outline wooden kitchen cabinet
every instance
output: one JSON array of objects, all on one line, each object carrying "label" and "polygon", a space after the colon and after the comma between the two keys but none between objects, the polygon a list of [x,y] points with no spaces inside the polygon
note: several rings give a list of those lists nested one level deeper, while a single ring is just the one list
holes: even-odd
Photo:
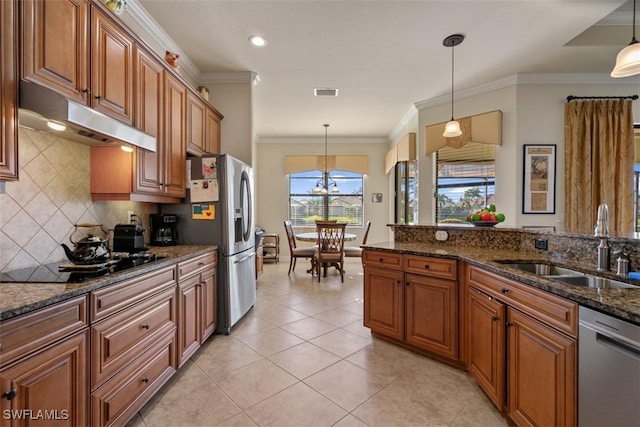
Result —
[{"label": "wooden kitchen cabinet", "polygon": [[577,426],[577,344],[575,339],[566,336],[544,325],[530,317],[516,310],[508,310],[508,333],[507,337],[508,353],[507,411],[511,419],[519,426]]},{"label": "wooden kitchen cabinet", "polygon": [[189,89],[187,97],[187,152],[192,155],[197,156],[201,156],[207,154],[218,154],[220,151],[220,124],[222,117],[220,113],[207,103],[201,99],[197,93]]},{"label": "wooden kitchen cabinet", "polygon": [[126,153],[118,147],[108,146],[91,146],[91,192],[93,201],[118,200],[129,200],[159,203],[178,203],[186,194],[185,170],[186,154],[185,142],[186,122],[185,110],[186,104],[186,86],[165,72],[163,67],[151,54],[140,48],[136,48],[136,71],[137,105],[136,126],[143,131],[157,138],[157,149],[155,153],[139,148],[133,153]]},{"label": "wooden kitchen cabinet", "polygon": [[178,340],[178,366],[182,366],[209,337],[215,332],[217,325],[217,283],[216,278],[217,252],[214,251],[182,263],[178,264],[178,315],[179,319]]},{"label": "wooden kitchen cabinet", "polygon": [[504,408],[505,394],[504,382],[505,374],[505,338],[506,306],[492,297],[471,286],[467,292],[468,300],[467,308],[468,340],[468,355],[467,366],[468,370],[496,407],[500,409]]},{"label": "wooden kitchen cabinet", "polygon": [[[88,401],[87,384],[89,372],[88,361],[88,306],[86,296],[80,296],[4,321],[0,327],[0,388],[0,411],[17,410],[48,411],[60,419],[56,425],[74,426],[87,424],[88,414]],[[0,421],[1,426],[16,425],[14,420],[2,417]]]},{"label": "wooden kitchen cabinet", "polygon": [[401,342],[415,349],[426,351],[453,361],[458,361],[458,332],[457,261],[453,260],[366,250],[363,254],[364,274],[364,325],[376,333]]},{"label": "wooden kitchen cabinet", "polygon": [[97,7],[86,0],[70,0],[48,1],[26,0],[22,2],[22,79],[32,81],[52,89],[77,102],[82,103],[128,124],[133,124],[133,40],[125,30]]},{"label": "wooden kitchen cabinet", "polygon": [[364,274],[364,326],[379,334],[398,340],[403,340],[405,328],[404,317],[404,273],[400,271],[375,267],[369,267],[365,265]]},{"label": "wooden kitchen cabinet", "polygon": [[[469,371],[500,411],[505,407],[510,418],[519,426],[549,425],[560,426],[572,426],[577,424],[577,304],[559,297],[500,276],[468,264],[465,269],[465,281],[468,286],[467,329]],[[500,391],[501,384],[506,384],[506,391]],[[501,323],[506,325],[506,335],[502,328]],[[506,381],[501,379],[501,375],[506,375]]]},{"label": "wooden kitchen cabinet", "polygon": [[17,90],[18,69],[17,60],[18,56],[17,13],[17,2],[13,0],[0,2],[0,50],[2,58],[0,65],[0,180],[18,180],[18,144],[17,125],[18,121],[17,104]]}]

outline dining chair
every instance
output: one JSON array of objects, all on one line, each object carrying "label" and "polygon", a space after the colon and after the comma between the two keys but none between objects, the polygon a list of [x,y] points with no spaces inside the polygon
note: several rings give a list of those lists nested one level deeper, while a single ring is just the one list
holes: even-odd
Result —
[{"label": "dining chair", "polygon": [[[362,258],[362,248],[357,246],[349,246],[344,248],[345,257],[355,257]],[[365,227],[365,231],[363,236],[362,245],[366,244],[371,224],[368,220]]]},{"label": "dining chair", "polygon": [[316,258],[316,266],[318,277],[318,281],[320,281],[321,272],[321,268],[328,268],[328,266],[335,266],[340,273],[342,282],[344,282],[344,236],[346,223],[318,223],[316,226],[318,234],[318,244]]},{"label": "dining chair", "polygon": [[292,270],[295,271],[295,269],[297,258],[304,258],[311,259],[312,271],[313,272],[314,261],[316,253],[316,247],[302,247],[300,248],[296,247],[296,241],[291,222],[290,220],[284,220],[284,226],[289,244],[290,254],[290,262],[288,275]]}]

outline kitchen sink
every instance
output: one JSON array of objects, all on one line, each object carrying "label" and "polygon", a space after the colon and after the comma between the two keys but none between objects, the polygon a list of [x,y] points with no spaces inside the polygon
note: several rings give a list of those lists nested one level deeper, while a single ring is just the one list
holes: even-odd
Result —
[{"label": "kitchen sink", "polygon": [[579,277],[584,276],[584,273],[574,270],[549,264],[529,262],[505,262],[497,261],[500,263],[508,267],[514,268],[519,270],[536,274],[542,276],[575,276]]},{"label": "kitchen sink", "polygon": [[620,288],[632,288],[638,289],[640,287],[635,285],[610,279],[594,276],[584,275],[582,276],[568,276],[554,277],[551,279],[573,285],[590,287],[591,288],[605,289]]}]

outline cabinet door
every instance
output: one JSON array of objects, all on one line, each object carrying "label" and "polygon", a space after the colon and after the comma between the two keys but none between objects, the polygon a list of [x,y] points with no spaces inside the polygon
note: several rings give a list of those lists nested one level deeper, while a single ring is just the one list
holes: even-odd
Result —
[{"label": "cabinet door", "polygon": [[21,78],[39,83],[80,103],[87,104],[89,92],[88,64],[89,52],[89,4],[87,0],[62,0],[56,1],[22,0],[22,71]]},{"label": "cabinet door", "polygon": [[364,325],[377,333],[400,340],[404,340],[404,272],[398,271],[369,267],[364,269]]},{"label": "cabinet door", "polygon": [[406,274],[406,343],[452,359],[457,359],[457,282],[450,280],[412,274]]},{"label": "cabinet door", "polygon": [[221,118],[219,114],[211,108],[207,108],[205,120],[205,153],[220,154],[221,132]]},{"label": "cabinet door", "polygon": [[505,347],[505,305],[491,297],[470,286],[468,293],[468,370],[499,410],[503,410],[504,404]]},{"label": "cabinet door", "polygon": [[142,131],[156,137],[158,144],[156,153],[138,148],[136,152],[136,174],[134,191],[161,195],[163,191],[162,186],[163,160],[162,130],[163,118],[162,98],[163,90],[163,67],[159,62],[146,52],[139,48],[135,48],[135,67],[134,74],[136,81],[136,117],[135,126]]},{"label": "cabinet door", "polygon": [[508,400],[507,407],[509,416],[520,426],[571,426],[576,425],[577,396],[576,391],[576,341],[540,323],[516,310],[508,309]]},{"label": "cabinet door", "polygon": [[187,152],[195,156],[201,156],[205,151],[205,104],[194,94],[188,91],[187,100]]},{"label": "cabinet door", "polygon": [[185,361],[199,348],[200,344],[201,319],[202,317],[200,305],[200,274],[181,281],[178,285],[179,292],[178,309],[178,367],[182,366]]},{"label": "cabinet door", "polygon": [[[1,392],[4,396],[0,401],[0,408],[3,414],[9,411],[31,410],[32,418],[41,413],[42,425],[69,426],[83,426],[88,424],[87,413],[88,402],[87,397],[87,352],[88,330],[54,345],[46,350],[27,358],[0,373]],[[31,425],[31,420],[21,423],[3,416],[0,420],[1,426],[18,425]],[[22,412],[23,417],[28,415]]]},{"label": "cabinet door", "polygon": [[164,73],[165,79],[165,89],[164,93],[165,111],[164,115],[165,119],[165,131],[163,136],[164,156],[164,191],[165,195],[177,197],[184,197],[186,193],[185,173],[186,163],[186,114],[185,110],[186,106],[186,87],[179,81],[168,73]]},{"label": "cabinet door", "polygon": [[215,269],[210,269],[201,275],[200,289],[202,310],[202,325],[201,342],[203,342],[216,331],[217,324],[216,326],[217,316],[217,286]]},{"label": "cabinet door", "polygon": [[114,22],[94,7],[91,14],[92,18],[91,55],[91,105],[94,109],[128,124],[133,124],[133,43],[130,37]]},{"label": "cabinet door", "polygon": [[17,125],[18,120],[17,111],[17,82],[18,38],[16,33],[17,25],[16,0],[0,1],[0,50],[2,58],[0,65],[0,180],[16,180],[18,176],[18,148]]}]

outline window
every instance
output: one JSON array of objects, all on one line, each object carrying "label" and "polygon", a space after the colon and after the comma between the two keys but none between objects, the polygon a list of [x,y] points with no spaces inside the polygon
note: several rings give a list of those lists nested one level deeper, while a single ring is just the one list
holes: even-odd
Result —
[{"label": "window", "polygon": [[417,210],[418,206],[417,195],[418,194],[417,187],[418,180],[417,173],[417,161],[402,161],[395,164],[395,223],[402,224],[415,224],[417,219]]},{"label": "window", "polygon": [[436,217],[436,223],[459,222],[465,222],[467,215],[495,202],[495,146],[489,144],[469,143],[458,149],[447,147],[439,149],[436,153]]},{"label": "window", "polygon": [[[363,174],[340,170],[332,170],[329,175],[329,187],[327,193],[313,192],[318,184],[322,187],[323,177],[323,172],[319,170],[291,173],[289,177],[289,218],[294,226],[315,226],[315,221],[324,219],[325,217],[347,223],[353,226],[363,226]],[[338,191],[333,190],[337,187]]]}]

